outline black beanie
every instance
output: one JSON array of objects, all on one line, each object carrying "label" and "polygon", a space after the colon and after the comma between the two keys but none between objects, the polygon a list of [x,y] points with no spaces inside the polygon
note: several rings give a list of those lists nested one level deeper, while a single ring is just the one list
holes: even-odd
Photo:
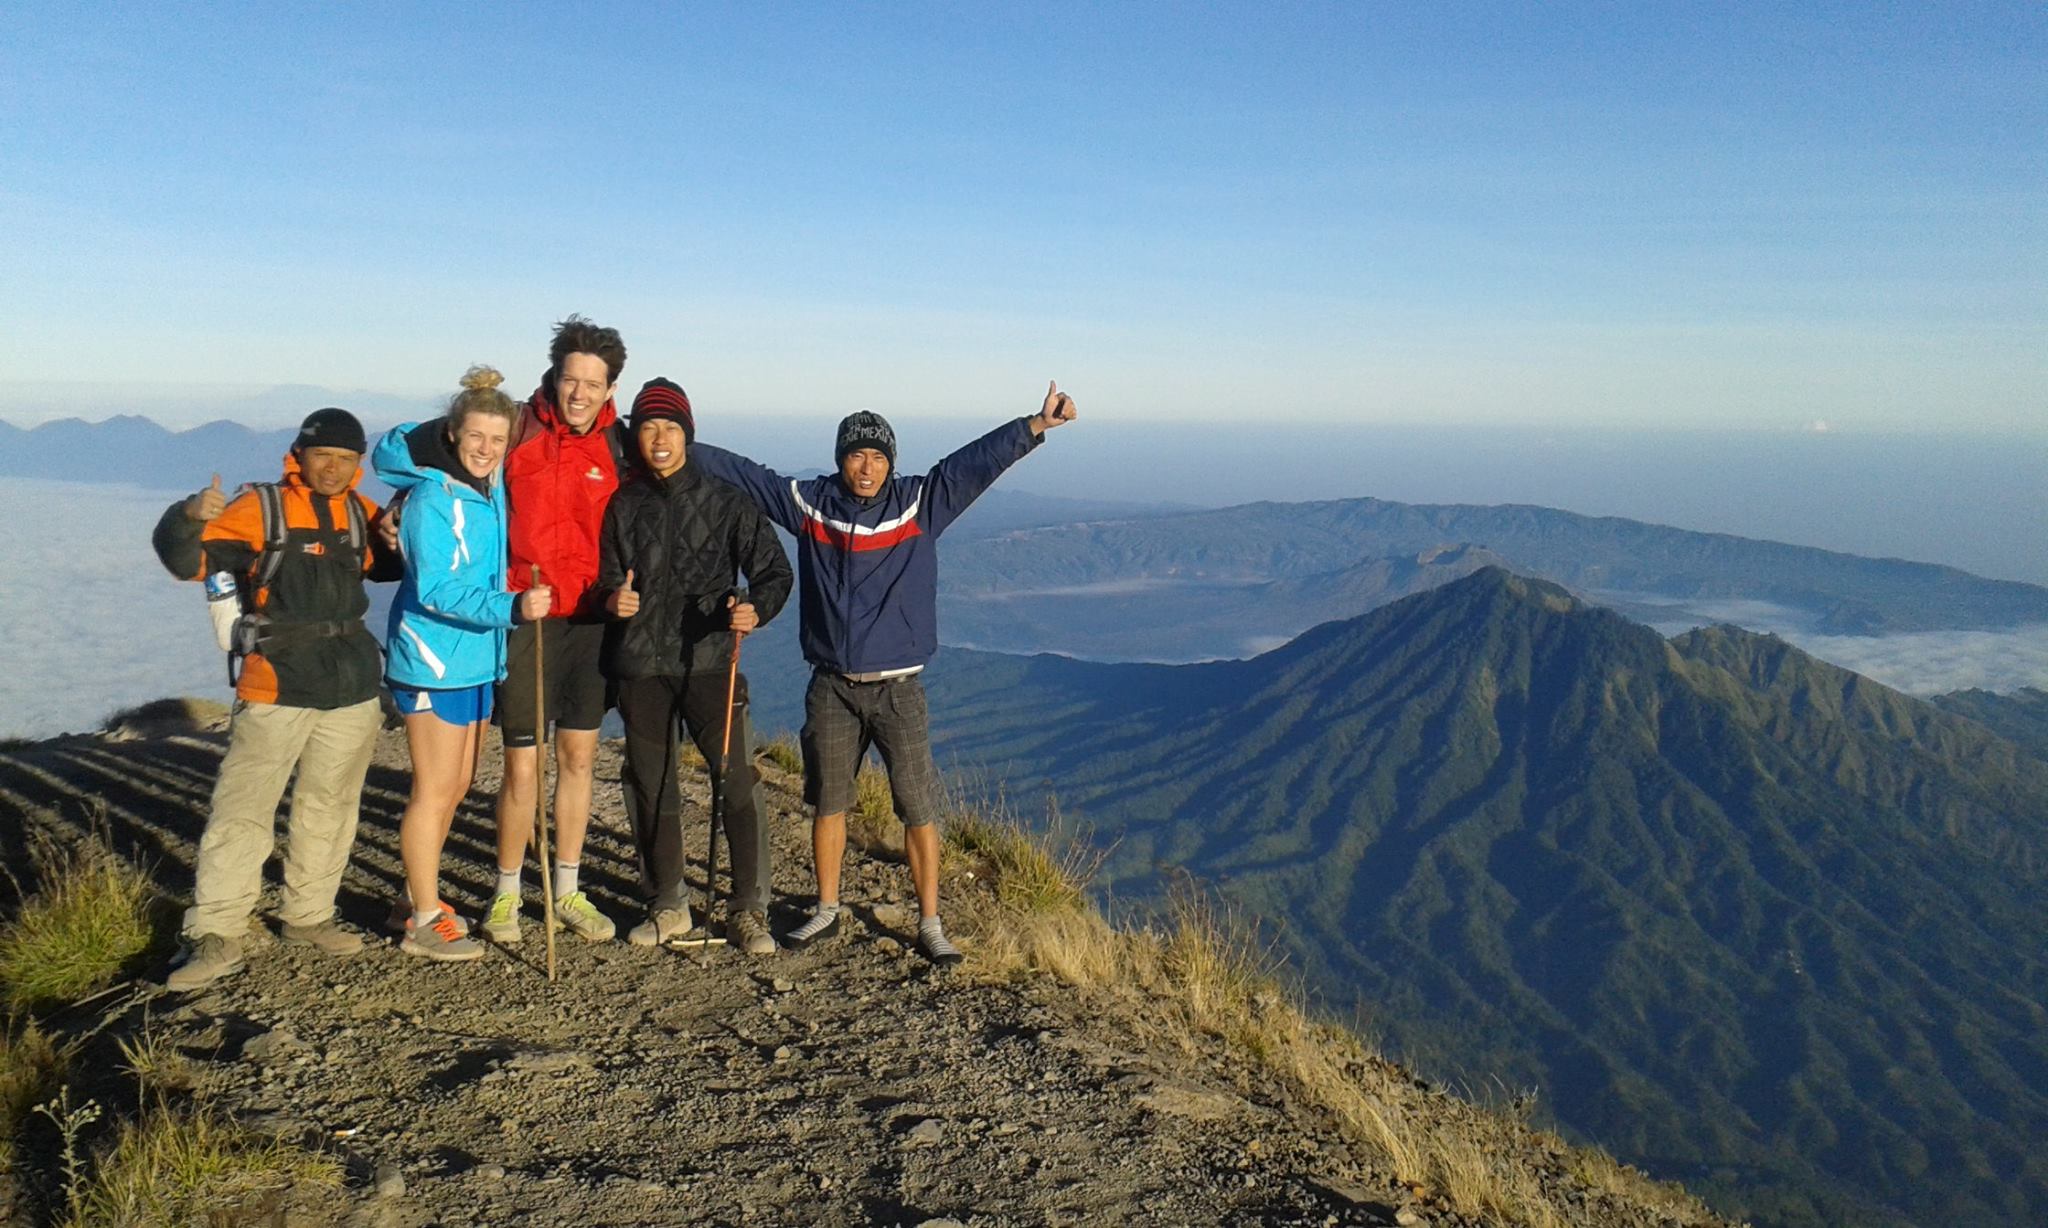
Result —
[{"label": "black beanie", "polygon": [[896,460],[896,441],[892,428],[882,416],[871,411],[862,410],[848,416],[838,425],[834,458],[835,465],[851,452],[865,448],[872,448],[883,452],[893,468]]},{"label": "black beanie", "polygon": [[661,419],[671,419],[680,422],[685,434],[686,444],[694,444],[695,436],[693,410],[686,392],[677,383],[662,377],[657,377],[646,382],[632,403],[629,427],[636,431],[643,422]]},{"label": "black beanie", "polygon": [[359,453],[367,451],[366,435],[362,425],[354,415],[343,409],[330,407],[316,410],[305,419],[292,446],[294,451],[312,448],[336,448]]}]

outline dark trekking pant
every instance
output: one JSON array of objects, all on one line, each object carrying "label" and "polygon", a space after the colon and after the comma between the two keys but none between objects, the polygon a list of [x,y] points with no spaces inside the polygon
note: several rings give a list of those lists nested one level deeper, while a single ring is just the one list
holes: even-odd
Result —
[{"label": "dark trekking pant", "polygon": [[[724,724],[725,673],[620,680],[617,707],[625,726],[625,795],[635,834],[643,885],[658,909],[683,905],[685,861],[680,808],[678,729],[685,730],[703,755],[710,773],[716,773]],[[769,893],[768,829],[757,804],[746,716],[746,679],[738,680],[725,791],[725,836],[731,862],[734,910],[766,910]]]}]

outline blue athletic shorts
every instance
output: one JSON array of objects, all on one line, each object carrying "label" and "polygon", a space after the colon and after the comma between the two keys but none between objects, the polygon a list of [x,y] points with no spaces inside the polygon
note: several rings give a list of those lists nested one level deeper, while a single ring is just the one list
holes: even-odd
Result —
[{"label": "blue athletic shorts", "polygon": [[490,720],[493,708],[493,686],[488,683],[476,686],[447,689],[410,688],[392,685],[390,689],[397,708],[402,715],[429,712],[450,725],[464,726]]}]

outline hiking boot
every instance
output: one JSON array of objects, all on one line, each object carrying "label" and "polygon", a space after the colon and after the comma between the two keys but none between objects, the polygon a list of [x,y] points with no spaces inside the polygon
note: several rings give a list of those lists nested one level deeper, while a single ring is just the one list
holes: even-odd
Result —
[{"label": "hiking boot", "polygon": [[199,936],[187,954],[183,962],[166,977],[165,988],[175,992],[183,992],[199,988],[238,970],[243,966],[242,947],[238,940],[217,935]]},{"label": "hiking boot", "polygon": [[457,927],[457,918],[445,909],[427,926],[416,926],[409,918],[400,948],[405,953],[434,960],[454,962],[480,959],[485,953],[484,947]]},{"label": "hiking boot", "polygon": [[[414,914],[408,899],[402,895],[394,903],[385,923],[387,929],[402,934],[410,929]],[[437,906],[442,914],[452,919],[461,934],[466,936],[470,929],[469,924],[446,901],[438,901]]]},{"label": "hiking boot", "polygon": [[666,908],[654,910],[647,921],[635,926],[629,933],[629,942],[634,945],[647,946],[659,945],[681,937],[692,929],[692,917],[686,905],[671,909]]},{"label": "hiking boot", "polygon": [[744,910],[731,917],[727,927],[728,944],[754,956],[773,955],[779,948],[769,928],[765,912],[761,910]]},{"label": "hiking boot", "polygon": [[484,936],[493,942],[502,945],[518,945],[521,940],[520,910],[521,900],[517,893],[501,892],[493,896],[481,924],[481,930]]},{"label": "hiking boot", "polygon": [[312,946],[331,957],[347,957],[360,952],[365,946],[363,938],[353,930],[345,928],[333,918],[313,925],[301,926],[285,923],[281,926],[281,935],[284,942]]},{"label": "hiking boot", "polygon": [[580,890],[555,900],[554,911],[557,927],[566,929],[587,941],[596,942],[609,941],[616,935],[615,923],[597,909],[585,893]]}]

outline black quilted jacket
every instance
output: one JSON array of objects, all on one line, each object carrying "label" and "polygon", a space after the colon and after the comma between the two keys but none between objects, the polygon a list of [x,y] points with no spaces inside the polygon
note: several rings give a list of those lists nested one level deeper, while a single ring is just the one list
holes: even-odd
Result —
[{"label": "black quilted jacket", "polygon": [[790,564],[771,524],[741,492],[687,465],[664,480],[638,468],[610,501],[603,521],[598,586],[601,602],[622,584],[629,569],[642,602],[637,615],[608,624],[603,660],[607,676],[620,679],[687,675],[704,670],[724,671],[729,660],[731,642],[724,599],[742,574],[763,625],[785,605],[793,583]]}]

